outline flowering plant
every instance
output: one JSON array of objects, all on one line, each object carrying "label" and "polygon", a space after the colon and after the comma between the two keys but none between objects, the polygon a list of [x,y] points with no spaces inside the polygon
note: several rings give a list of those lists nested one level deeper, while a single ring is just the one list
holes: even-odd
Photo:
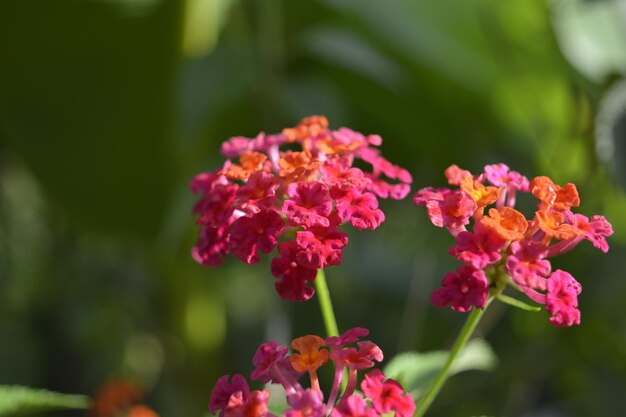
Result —
[{"label": "flowering plant", "polygon": [[[537,311],[541,308],[504,294],[506,287],[515,288],[546,309],[553,325],[563,327],[581,324],[577,298],[583,287],[567,272],[553,268],[550,259],[574,248],[585,239],[604,252],[608,251],[607,239],[613,232],[610,223],[602,216],[587,217],[572,210],[581,203],[575,184],[560,186],[544,175],[531,180],[501,164],[487,165],[479,176],[453,165],[444,172],[452,188],[423,188],[414,195],[414,203],[424,207],[433,225],[446,229],[456,239],[448,253],[464,263],[454,272],[448,273],[430,297],[433,305],[470,313],[467,321],[427,390],[415,401],[397,382],[376,369],[366,374],[360,386],[364,395],[356,392],[358,372],[383,360],[382,350],[370,341],[357,341],[369,331],[357,327],[340,336],[322,271],[325,267],[340,264],[348,238],[338,227],[347,222],[357,229],[376,229],[384,219],[377,197],[402,199],[408,194],[411,174],[383,158],[375,147],[382,143],[378,135],[365,136],[346,128],[330,131],[326,118],[314,115],[275,135],[260,134],[254,139],[235,137],[222,144],[222,154],[229,158],[219,170],[200,174],[193,179],[190,189],[201,197],[194,207],[201,235],[192,253],[195,260],[204,265],[220,265],[228,252],[249,264],[258,263],[259,252],[270,253],[277,246],[279,255],[272,259],[271,272],[278,280],[275,288],[282,298],[293,301],[308,301],[316,291],[307,284],[315,280],[328,338],[310,335],[292,340],[291,347],[298,352],[288,355],[288,349],[273,341],[262,344],[254,355],[252,379],[265,383],[279,383],[285,391],[289,408],[281,414],[285,417],[374,417],[392,413],[400,417],[422,417],[444,384],[459,353],[463,350],[488,305],[495,299],[526,310]],[[277,417],[268,408],[269,390],[251,390],[243,375],[221,376],[211,394],[209,409],[221,417]],[[335,366],[334,378],[327,397],[321,389],[316,370],[330,360]],[[529,194],[536,198],[536,209],[529,219],[514,207],[519,194]],[[303,373],[309,373],[310,385],[306,389],[298,382]],[[358,159],[373,167],[368,173],[354,165]],[[349,376],[342,389],[344,371]]]},{"label": "flowering plant", "polygon": [[[329,130],[327,118],[320,116],[304,118],[296,127],[284,129],[280,134],[267,135],[262,132],[253,139],[233,137],[222,144],[221,153],[228,158],[237,158],[237,162],[228,159],[219,170],[198,174],[191,183],[191,191],[201,197],[192,210],[198,214],[199,239],[192,252],[194,259],[203,265],[210,266],[220,265],[228,252],[250,265],[260,261],[259,252],[270,253],[278,245],[278,255],[272,259],[271,272],[278,280],[274,286],[282,298],[292,301],[302,301],[310,299],[316,290],[307,284],[316,279],[317,271],[341,263],[343,250],[349,240],[346,234],[337,227],[348,222],[357,229],[376,229],[384,220],[384,214],[378,207],[378,198],[403,199],[409,192],[412,179],[408,171],[392,164],[381,156],[377,148],[383,141],[379,135],[366,136],[347,128]],[[353,165],[358,159],[372,166],[372,171],[365,171]]]}]

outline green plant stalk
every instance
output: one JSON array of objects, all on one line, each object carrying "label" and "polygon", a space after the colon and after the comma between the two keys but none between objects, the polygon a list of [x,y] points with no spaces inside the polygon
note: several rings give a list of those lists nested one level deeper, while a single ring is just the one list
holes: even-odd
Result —
[{"label": "green plant stalk", "polygon": [[417,405],[414,417],[422,417],[429,407],[443,386],[447,378],[449,372],[456,358],[470,338],[485,311],[494,297],[490,297],[483,309],[474,308],[469,315],[456,340],[451,350],[447,360],[444,366],[430,386],[420,401]]},{"label": "green plant stalk", "polygon": [[320,306],[321,311],[326,331],[328,337],[333,336],[338,336],[339,334],[338,328],[330,295],[326,281],[323,269],[318,269],[316,278],[314,282],[315,287]]}]

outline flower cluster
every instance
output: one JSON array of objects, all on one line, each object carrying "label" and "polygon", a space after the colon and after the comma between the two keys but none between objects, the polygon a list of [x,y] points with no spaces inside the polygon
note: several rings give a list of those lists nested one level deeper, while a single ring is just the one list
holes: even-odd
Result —
[{"label": "flower cluster", "polygon": [[[314,335],[303,336],[292,341],[291,346],[297,353],[288,354],[288,349],[275,342],[268,342],[261,345],[254,356],[253,361],[256,368],[251,374],[251,379],[265,383],[280,383],[286,392],[289,408],[283,413],[283,417],[379,417],[384,414],[394,413],[398,417],[411,417],[415,410],[415,404],[413,400],[395,380],[387,379],[380,370],[375,369],[366,374],[360,386],[364,396],[355,392],[358,371],[372,368],[375,362],[382,362],[383,354],[380,348],[370,341],[358,341],[368,334],[368,330],[361,328],[353,328],[340,336],[324,339]],[[218,380],[210,396],[209,410],[214,414],[219,411],[219,417],[277,417],[268,410],[269,390],[257,390],[251,391],[243,375],[235,374],[229,383],[229,375],[224,375]],[[332,386],[326,402],[317,377],[317,370],[330,360],[334,363],[335,371]],[[344,391],[338,401],[344,369],[348,369],[348,380]],[[310,388],[304,388],[298,381],[304,373],[308,373],[310,380]]]},{"label": "flower cluster", "polygon": [[[314,281],[318,269],[340,264],[349,237],[337,227],[347,222],[357,229],[376,229],[386,218],[378,206],[378,198],[403,199],[409,192],[412,179],[408,171],[392,164],[381,156],[377,148],[383,140],[377,135],[366,136],[347,128],[329,130],[327,118],[320,116],[304,118],[296,127],[284,129],[280,134],[268,135],[261,133],[253,139],[233,137],[222,144],[221,153],[229,159],[216,171],[199,174],[191,181],[191,191],[201,197],[192,210],[198,214],[197,223],[200,227],[199,239],[192,252],[193,258],[202,265],[211,266],[220,265],[228,252],[249,264],[259,263],[259,252],[270,253],[278,246],[278,255],[272,259],[271,272],[278,280],[275,285],[280,297],[293,301],[308,300],[315,291],[308,283]],[[357,159],[372,167],[371,172],[366,172],[353,165]]]},{"label": "flower cluster", "polygon": [[[453,164],[444,172],[448,182],[457,189],[427,187],[420,190],[414,195],[414,204],[426,207],[428,217],[435,226],[444,227],[455,237],[456,242],[448,252],[465,264],[444,277],[440,288],[432,292],[431,301],[436,306],[450,306],[455,310],[464,312],[474,308],[483,308],[488,300],[490,288],[498,295],[507,284],[520,289],[532,300],[545,306],[552,324],[558,326],[569,326],[581,323],[577,297],[582,287],[569,273],[558,269],[554,271],[549,259],[572,249],[582,240],[587,240],[604,252],[608,251],[607,237],[614,233],[610,224],[603,216],[588,217],[573,212],[571,208],[579,206],[580,200],[576,187],[572,182],[560,187],[547,177],[539,176],[530,181],[519,173],[511,170],[504,164],[486,165],[483,173],[477,177]],[[537,209],[530,220],[514,209],[517,193],[531,193],[537,200]]]},{"label": "flower cluster", "polygon": [[90,406],[89,414],[94,417],[158,417],[158,414],[144,404],[141,404],[144,394],[142,390],[134,383],[126,380],[111,380],[102,387],[99,390]]}]

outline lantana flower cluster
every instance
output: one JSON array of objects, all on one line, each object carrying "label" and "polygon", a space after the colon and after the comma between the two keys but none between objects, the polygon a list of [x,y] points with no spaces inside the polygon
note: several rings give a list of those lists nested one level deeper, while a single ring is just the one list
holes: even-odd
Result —
[{"label": "lantana flower cluster", "polygon": [[[289,408],[283,412],[282,417],[378,417],[392,413],[399,417],[411,417],[415,410],[415,402],[397,381],[386,378],[380,370],[374,369],[367,373],[360,385],[363,395],[355,392],[357,384],[358,372],[372,368],[375,362],[381,362],[384,354],[379,347],[370,341],[358,341],[369,333],[365,328],[354,328],[341,335],[324,339],[315,335],[308,335],[294,339],[291,343],[294,353],[289,354],[288,348],[273,341],[262,344],[255,353],[253,360],[255,368],[250,377],[264,384],[271,383],[281,384],[285,391]],[[268,410],[269,390],[251,390],[245,378],[239,373],[230,378],[227,374],[218,380],[210,396],[209,410],[214,414],[219,411],[219,417],[277,417]],[[327,398],[321,389],[316,371],[330,360],[335,366],[334,380]],[[304,373],[309,375],[310,385],[307,389],[298,382]],[[344,392],[340,395],[343,375],[347,368],[348,379]]]},{"label": "lantana flower cluster", "polygon": [[[503,164],[486,165],[483,173],[477,175],[453,165],[446,169],[445,175],[450,185],[459,187],[454,189],[429,187],[419,190],[414,197],[414,204],[426,207],[428,217],[435,226],[445,228],[453,235],[456,241],[448,252],[465,264],[444,277],[441,286],[431,294],[431,302],[438,307],[448,306],[462,312],[485,307],[491,290],[498,295],[507,284],[522,290],[531,300],[544,305],[550,316],[550,322],[556,326],[570,326],[579,324],[578,296],[583,288],[568,272],[559,269],[553,270],[550,259],[572,249],[583,240],[587,240],[604,252],[608,251],[607,237],[613,234],[612,226],[603,216],[595,215],[590,218],[571,211],[581,203],[576,186],[572,182],[560,187],[544,175],[530,180]],[[537,208],[532,218],[528,219],[514,207],[519,193],[529,193],[537,199]]]},{"label": "lantana flower cluster", "polygon": [[[381,156],[377,148],[383,142],[379,135],[366,136],[345,127],[330,131],[327,119],[321,115],[304,118],[296,127],[284,129],[282,133],[269,135],[261,133],[254,138],[233,137],[222,144],[221,153],[228,159],[219,170],[198,174],[191,182],[191,191],[201,197],[192,210],[198,214],[197,223],[200,227],[199,239],[192,252],[194,259],[205,266],[219,266],[229,252],[249,265],[260,262],[260,253],[270,253],[277,247],[278,255],[271,260],[271,272],[278,280],[274,286],[282,298],[293,301],[305,301],[314,294],[314,288],[307,284],[314,280],[318,269],[341,264],[342,250],[348,242],[347,234],[337,228],[344,223],[349,223],[357,229],[375,229],[384,221],[385,215],[379,208],[378,198],[403,199],[409,192],[412,179],[408,171],[392,164]],[[353,165],[358,159],[371,167],[371,171],[366,171]]]}]

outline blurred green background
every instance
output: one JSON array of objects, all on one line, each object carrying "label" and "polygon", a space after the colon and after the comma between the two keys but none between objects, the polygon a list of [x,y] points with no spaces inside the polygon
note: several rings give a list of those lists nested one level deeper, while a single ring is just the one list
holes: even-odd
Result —
[{"label": "blurred green background", "polygon": [[[570,271],[584,286],[580,301],[584,324],[570,329],[552,328],[545,313],[533,314],[499,306],[492,309],[479,329],[501,358],[496,372],[460,374],[448,383],[429,416],[621,416],[626,382],[626,263],[626,7],[624,1],[580,0],[273,0],[251,1],[221,0],[1,0],[0,5],[0,384],[23,384],[66,392],[91,394],[111,375],[136,377],[150,390],[148,402],[164,416],[203,416],[214,381],[223,373],[250,373],[252,355],[261,341],[324,332],[316,300],[296,305],[281,301],[275,293],[268,260],[252,267],[230,259],[219,269],[203,269],[189,257],[196,235],[188,183],[194,174],[220,166],[219,145],[227,137],[279,131],[310,114],[326,114],[334,126],[382,135],[384,156],[413,172],[415,188],[444,184],[443,171],[452,162],[478,173],[486,163],[503,162],[528,176],[551,175],[558,183],[576,182],[582,198],[581,214],[604,214],[616,228],[607,256],[585,243],[552,265]],[[463,319],[459,313],[430,307],[428,296],[444,274],[458,265],[446,252],[452,237],[429,224],[424,212],[407,201],[383,203],[388,219],[376,232],[351,233],[343,264],[326,271],[341,329],[368,327],[388,358],[401,351],[448,347]]]}]

